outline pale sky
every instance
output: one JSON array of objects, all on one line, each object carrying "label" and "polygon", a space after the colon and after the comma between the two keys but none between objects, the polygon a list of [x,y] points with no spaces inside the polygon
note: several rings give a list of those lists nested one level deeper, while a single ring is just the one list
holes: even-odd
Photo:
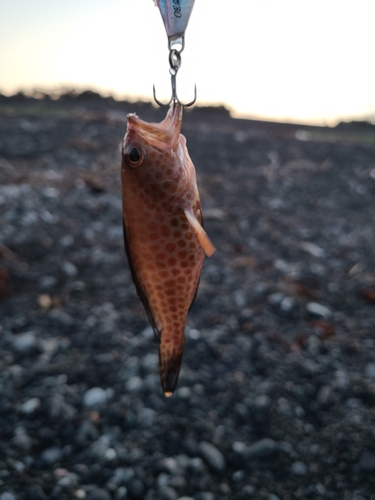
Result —
[{"label": "pale sky", "polygon": [[[196,0],[186,35],[186,42],[177,83],[180,100],[191,100],[196,82],[199,104],[221,103],[229,107],[235,115],[310,123],[333,123],[338,120],[356,118],[375,118],[375,27],[375,0],[230,0]],[[64,86],[82,89],[88,88],[122,97],[152,99],[152,84],[155,83],[159,100],[168,99],[170,94],[167,38],[159,12],[151,0],[2,0],[0,8],[0,91],[10,93],[20,90],[57,88]]]}]

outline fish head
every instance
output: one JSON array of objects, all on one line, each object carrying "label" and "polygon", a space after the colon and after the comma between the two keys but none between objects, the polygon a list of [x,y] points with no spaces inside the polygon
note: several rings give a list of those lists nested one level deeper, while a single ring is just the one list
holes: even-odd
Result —
[{"label": "fish head", "polygon": [[161,188],[164,196],[169,195],[176,196],[181,189],[181,180],[192,176],[185,171],[191,169],[189,163],[190,159],[187,151],[185,138],[180,134],[183,106],[175,101],[168,111],[166,118],[161,123],[147,123],[134,114],[128,115],[128,125],[123,145],[122,154],[123,159],[122,164],[123,178],[132,178],[141,189],[143,187],[154,196],[159,196]]}]

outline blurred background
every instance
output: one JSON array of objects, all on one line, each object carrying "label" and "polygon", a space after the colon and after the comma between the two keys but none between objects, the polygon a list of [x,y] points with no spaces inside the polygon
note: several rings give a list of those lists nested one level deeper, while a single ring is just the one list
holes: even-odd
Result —
[{"label": "blurred background", "polygon": [[[373,69],[373,24],[375,5],[371,0],[359,0],[355,3],[337,0],[300,2],[296,0],[236,0],[232,2],[216,2],[212,0],[197,0],[186,32],[186,44],[178,80],[178,90],[182,100],[191,100],[194,83],[197,83],[199,104],[225,104],[236,116],[334,126],[338,121],[356,119],[375,120],[375,73]],[[0,91],[7,94],[34,89],[49,91],[70,88],[81,90],[89,88],[104,94],[123,98],[151,100],[153,82],[161,100],[170,96],[167,39],[159,12],[151,0],[68,0],[61,2],[43,0],[8,2],[0,7]]]}]

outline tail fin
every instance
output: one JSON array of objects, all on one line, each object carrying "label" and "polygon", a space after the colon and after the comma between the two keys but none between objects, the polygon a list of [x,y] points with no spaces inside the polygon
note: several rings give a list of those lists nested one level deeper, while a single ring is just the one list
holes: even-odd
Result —
[{"label": "tail fin", "polygon": [[167,343],[162,340],[159,346],[159,368],[161,381],[163,392],[166,397],[171,397],[177,385],[183,352],[184,342],[176,344],[169,342]]}]

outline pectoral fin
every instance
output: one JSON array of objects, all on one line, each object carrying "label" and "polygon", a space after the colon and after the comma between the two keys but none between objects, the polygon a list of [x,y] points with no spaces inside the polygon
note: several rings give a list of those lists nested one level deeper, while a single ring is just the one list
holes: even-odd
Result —
[{"label": "pectoral fin", "polygon": [[208,257],[212,256],[215,250],[215,248],[209,238],[207,234],[191,210],[184,209],[184,212],[188,221],[190,224],[194,233],[198,240],[203,250]]}]

